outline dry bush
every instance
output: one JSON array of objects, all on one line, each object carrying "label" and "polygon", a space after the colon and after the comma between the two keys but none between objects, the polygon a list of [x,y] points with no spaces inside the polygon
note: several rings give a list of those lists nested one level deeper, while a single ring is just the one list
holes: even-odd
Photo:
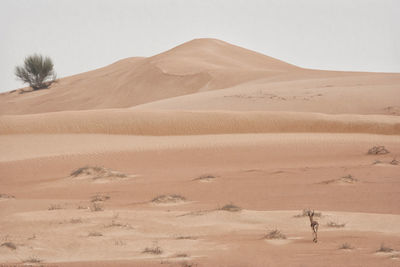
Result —
[{"label": "dry bush", "polygon": [[51,204],[49,208],[47,209],[50,210],[58,210],[62,209],[61,205],[57,204]]},{"label": "dry bush", "polygon": [[395,250],[391,248],[384,245],[384,243],[382,243],[380,247],[377,251],[378,252],[382,252],[387,253],[392,252]]},{"label": "dry bush", "polygon": [[372,147],[372,148],[368,150],[367,154],[372,155],[379,155],[391,153],[383,146],[376,146]]},{"label": "dry bush", "polygon": [[263,237],[266,239],[285,239],[287,238],[286,235],[283,234],[280,230],[276,229],[272,230],[271,230]]},{"label": "dry bush", "polygon": [[184,257],[189,257],[189,255],[185,253],[178,253],[178,255],[177,253],[175,257],[186,258]]},{"label": "dry bush", "polygon": [[346,223],[340,223],[332,221],[330,221],[325,225],[328,227],[337,228],[341,228],[345,227]]},{"label": "dry bush", "polygon": [[89,232],[88,236],[91,237],[98,237],[103,236],[103,234],[99,232],[93,231],[91,232]]},{"label": "dry bush", "polygon": [[398,162],[395,158],[389,163],[392,165],[399,165],[399,160]]},{"label": "dry bush", "polygon": [[23,263],[27,263],[36,264],[41,262],[44,261],[35,256],[32,256],[22,261]]},{"label": "dry bush", "polygon": [[150,254],[159,255],[163,253],[162,249],[158,246],[153,246],[155,247],[148,247],[144,249],[142,253]]},{"label": "dry bush", "polygon": [[91,211],[94,212],[103,211],[104,209],[102,204],[98,202],[93,202],[90,208]]},{"label": "dry bush", "polygon": [[91,202],[101,202],[106,201],[110,199],[110,196],[106,195],[97,194],[97,195],[91,197]]},{"label": "dry bush", "polygon": [[340,180],[340,181],[348,183],[354,183],[358,181],[358,179],[354,178],[350,173],[349,175],[343,176]]},{"label": "dry bush", "polygon": [[347,242],[343,243],[343,244],[339,246],[339,249],[353,249],[353,247],[348,243]]},{"label": "dry bush", "polygon": [[156,197],[151,200],[151,202],[159,204],[166,203],[171,203],[182,202],[186,200],[186,198],[180,195],[174,194],[170,195],[161,195]]},{"label": "dry bush", "polygon": [[17,248],[17,247],[14,243],[9,241],[10,242],[5,242],[0,245],[1,248],[3,246],[13,250],[16,250]]},{"label": "dry bush", "polygon": [[120,178],[124,178],[128,177],[126,174],[116,171],[108,169],[103,167],[93,166],[87,166],[76,169],[73,172],[69,175],[73,177],[86,176],[92,176],[93,179],[108,178],[115,177]]},{"label": "dry bush", "polygon": [[[294,217],[299,218],[304,217],[308,217],[308,213],[312,211],[309,209],[304,209],[303,208],[302,213],[295,215],[294,216]],[[320,212],[314,212],[314,217],[321,217],[322,215],[322,213]]]},{"label": "dry bush", "polygon": [[0,198],[11,199],[9,198],[14,198],[16,197],[11,195],[5,194],[0,193]]},{"label": "dry bush", "polygon": [[197,181],[206,181],[211,180],[216,178],[216,176],[209,174],[204,174],[192,180]]},{"label": "dry bush", "polygon": [[19,80],[25,83],[28,83],[33,90],[37,90],[47,88],[56,81],[56,74],[54,70],[54,66],[52,60],[48,57],[44,57],[39,54],[33,54],[25,58],[23,66],[17,66],[15,69],[15,74]]},{"label": "dry bush", "polygon": [[241,208],[237,206],[232,203],[224,205],[222,208],[219,209],[222,210],[232,212],[237,212],[241,211]]},{"label": "dry bush", "polygon": [[72,218],[72,220],[71,218],[69,222],[73,224],[82,223],[83,222],[81,218]]}]

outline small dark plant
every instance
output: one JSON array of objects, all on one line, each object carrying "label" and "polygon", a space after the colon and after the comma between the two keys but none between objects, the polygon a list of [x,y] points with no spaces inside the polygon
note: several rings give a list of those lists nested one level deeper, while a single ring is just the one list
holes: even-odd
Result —
[{"label": "small dark plant", "polygon": [[98,202],[93,202],[90,208],[90,210],[94,212],[103,211],[104,209],[102,205]]},{"label": "small dark plant", "polygon": [[186,198],[180,195],[174,194],[170,195],[161,195],[154,198],[152,200],[153,203],[161,204],[164,203],[171,203],[182,202],[186,200]]},{"label": "small dark plant", "polygon": [[372,148],[368,150],[367,154],[374,155],[378,155],[391,153],[383,146],[376,146],[372,147]]},{"label": "small dark plant", "polygon": [[347,242],[343,243],[340,247],[339,245],[339,249],[353,249],[353,247],[348,243]]},{"label": "small dark plant", "polygon": [[263,237],[266,239],[285,239],[287,238],[286,235],[283,234],[280,230],[276,229],[272,230],[271,230]]},{"label": "small dark plant", "polygon": [[16,250],[17,248],[17,246],[12,242],[5,242],[6,243],[2,243],[0,246],[0,247],[3,246],[8,248],[12,250]]},{"label": "small dark plant", "polygon": [[332,221],[330,221],[325,225],[328,227],[337,228],[341,228],[345,227],[346,223],[340,223]]},{"label": "small dark plant", "polygon": [[[293,216],[296,218],[307,217],[310,211],[309,209],[303,209],[301,213]],[[322,213],[320,212],[314,212],[314,217],[321,217],[322,215]]]},{"label": "small dark plant", "polygon": [[382,243],[380,247],[377,251],[378,252],[380,252],[389,253],[394,251],[395,250],[391,248],[386,246]]},{"label": "small dark plant", "polygon": [[241,211],[241,208],[237,206],[232,203],[224,205],[222,208],[219,209],[222,210],[232,212],[237,212]]},{"label": "small dark plant", "polygon": [[154,246],[156,247],[150,247],[150,248],[148,247],[144,249],[142,253],[151,254],[159,255],[163,253],[162,249],[158,246]]}]

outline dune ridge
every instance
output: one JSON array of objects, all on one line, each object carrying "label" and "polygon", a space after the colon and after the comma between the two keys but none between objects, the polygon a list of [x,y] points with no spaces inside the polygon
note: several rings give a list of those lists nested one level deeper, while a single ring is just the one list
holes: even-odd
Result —
[{"label": "dune ridge", "polygon": [[255,111],[249,112],[215,111],[141,111],[115,109],[115,110],[73,111],[25,115],[9,115],[0,117],[0,134],[24,134],[31,133],[62,134],[71,133],[78,134],[82,133],[105,134],[152,135],[156,136],[171,135],[194,135],[217,134],[248,133],[269,133],[310,132],[333,133],[361,133],[395,135],[400,134],[400,118],[396,116],[378,115],[356,115],[352,114],[332,115],[319,113],[283,112],[271,112]]}]

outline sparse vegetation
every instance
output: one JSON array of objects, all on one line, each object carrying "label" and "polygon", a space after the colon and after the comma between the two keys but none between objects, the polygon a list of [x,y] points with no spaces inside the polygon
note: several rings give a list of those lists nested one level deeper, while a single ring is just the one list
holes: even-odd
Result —
[{"label": "sparse vegetation", "polygon": [[8,194],[4,194],[0,193],[0,198],[8,199],[13,198],[15,198],[15,196],[9,195]]},{"label": "sparse vegetation", "polygon": [[106,228],[117,227],[126,228],[133,229],[133,227],[132,226],[128,224],[124,224],[116,221],[115,220],[111,220],[113,221],[109,224],[105,225]]},{"label": "sparse vegetation", "polygon": [[328,227],[337,228],[341,228],[345,227],[346,223],[339,223],[334,221],[330,221],[325,225]]},{"label": "sparse vegetation", "polygon": [[384,245],[384,243],[382,243],[380,247],[377,251],[378,252],[389,253],[394,251],[395,250],[391,248]]},{"label": "sparse vegetation", "polygon": [[[304,217],[308,217],[308,213],[312,210],[308,209],[304,209],[303,208],[302,213],[295,215],[294,216],[294,217],[299,218]],[[320,212],[314,212],[314,217],[321,217],[322,215],[322,213]]]},{"label": "sparse vegetation", "polygon": [[241,208],[237,206],[232,203],[224,205],[222,208],[219,209],[222,210],[232,212],[238,212],[242,210]]},{"label": "sparse vegetation", "polygon": [[16,250],[17,248],[17,247],[14,243],[9,241],[10,242],[5,242],[0,245],[1,248],[3,246],[8,248],[12,250]]},{"label": "sparse vegetation", "polygon": [[162,249],[158,246],[153,246],[155,247],[148,247],[144,249],[142,253],[149,254],[159,255],[163,253]]},{"label": "sparse vegetation", "polygon": [[98,202],[93,202],[90,208],[91,211],[94,212],[103,211],[104,209],[102,204]]},{"label": "sparse vegetation", "polygon": [[103,167],[93,166],[87,166],[76,169],[70,175],[71,177],[75,177],[76,178],[82,176],[89,176],[94,180],[104,178],[110,178],[114,177],[119,178],[124,178],[128,177],[126,174],[116,171],[111,170]]},{"label": "sparse vegetation", "polygon": [[15,69],[15,74],[23,83],[27,83],[33,90],[37,90],[47,88],[56,80],[56,75],[54,71],[54,66],[52,60],[48,57],[44,57],[38,54],[34,54],[25,58],[23,66],[17,66]]},{"label": "sparse vegetation", "polygon": [[390,163],[392,165],[399,165],[399,161],[394,158]]},{"label": "sparse vegetation", "polygon": [[158,204],[172,203],[181,202],[185,201],[186,199],[186,198],[180,195],[174,194],[170,195],[161,195],[156,197],[151,200],[151,202]]},{"label": "sparse vegetation", "polygon": [[209,174],[206,174],[202,175],[192,180],[197,181],[208,181],[212,180],[216,178],[216,176]]},{"label": "sparse vegetation", "polygon": [[183,258],[188,257],[188,254],[184,253],[180,253],[176,254],[176,258],[177,257]]},{"label": "sparse vegetation", "polygon": [[91,237],[98,237],[103,236],[103,234],[99,232],[93,231],[91,232],[89,232],[88,236]]},{"label": "sparse vegetation", "polygon": [[368,150],[367,154],[372,155],[379,155],[391,153],[383,146],[376,146],[372,147],[372,148]]},{"label": "sparse vegetation", "polygon": [[286,235],[283,234],[280,230],[276,229],[272,230],[271,230],[263,237],[266,239],[285,239],[287,238]]},{"label": "sparse vegetation", "polygon": [[106,195],[97,194],[97,195],[93,196],[92,195],[91,202],[101,202],[106,201],[110,199],[110,196]]},{"label": "sparse vegetation", "polygon": [[343,244],[339,246],[339,249],[353,249],[353,247],[348,243],[347,242],[343,243]]},{"label": "sparse vegetation", "polygon": [[340,181],[348,183],[354,183],[358,181],[356,178],[354,178],[350,173],[349,175],[343,176],[340,180]]},{"label": "sparse vegetation", "polygon": [[83,222],[81,218],[72,218],[72,220],[71,218],[69,222],[73,224],[83,223],[81,222]]},{"label": "sparse vegetation", "polygon": [[44,260],[38,258],[34,256],[32,256],[22,261],[24,263],[28,263],[35,264],[40,263]]},{"label": "sparse vegetation", "polygon": [[61,205],[57,204],[51,204],[48,209],[49,210],[58,210],[62,209]]}]

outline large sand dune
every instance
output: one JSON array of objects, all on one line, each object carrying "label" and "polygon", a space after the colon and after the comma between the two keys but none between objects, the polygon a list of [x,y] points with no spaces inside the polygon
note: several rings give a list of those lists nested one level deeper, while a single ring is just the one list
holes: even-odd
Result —
[{"label": "large sand dune", "polygon": [[[327,71],[303,69],[255,52],[213,39],[198,39],[183,44],[153,57],[125,59],[103,68],[61,79],[49,89],[29,92],[27,88],[0,94],[0,265],[41,264],[54,266],[398,266],[400,258],[400,137],[400,74]],[[308,218],[302,210],[313,208],[320,216],[314,217],[320,224],[318,244],[313,242]],[[287,238],[269,239],[272,230],[279,230]],[[369,148],[384,145],[383,153],[368,153]]]}]

